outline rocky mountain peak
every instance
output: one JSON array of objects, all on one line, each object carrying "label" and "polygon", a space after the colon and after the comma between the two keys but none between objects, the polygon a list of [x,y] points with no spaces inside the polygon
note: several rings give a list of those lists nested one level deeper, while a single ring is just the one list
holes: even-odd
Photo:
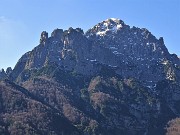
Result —
[{"label": "rocky mountain peak", "polygon": [[[25,54],[17,64],[13,73],[16,77],[20,74],[26,69],[38,68],[39,69],[46,65],[52,63],[56,64],[66,70],[70,71],[74,70],[80,74],[87,75],[91,74],[92,75],[96,73],[101,69],[98,65],[104,65],[113,68],[114,72],[123,77],[126,78],[132,77],[143,82],[144,85],[152,88],[158,81],[169,78],[170,80],[174,80],[177,71],[174,68],[174,64],[177,68],[179,64],[179,59],[174,55],[169,54],[162,37],[158,39],[149,31],[145,28],[131,27],[125,24],[121,19],[111,18],[106,20],[99,23],[92,28],[88,30],[85,34],[81,28],[75,28],[70,27],[68,30],[56,29],[52,32],[51,37],[48,38],[48,34],[45,30],[41,34],[40,45],[38,46],[30,52]],[[41,46],[41,44],[45,44],[46,42],[46,46]],[[16,72],[14,71],[18,71],[18,75]]]},{"label": "rocky mountain peak", "polygon": [[6,73],[4,69],[1,69],[0,72],[0,80],[4,79],[4,77],[5,79],[7,75],[6,74]]},{"label": "rocky mountain peak", "polygon": [[109,33],[113,34],[114,33],[115,33],[122,28],[125,24],[122,20],[115,18],[112,18],[108,19],[99,23],[96,25],[91,29],[90,30],[90,34],[94,34],[98,36],[104,36]]},{"label": "rocky mountain peak", "polygon": [[9,75],[10,75],[12,71],[13,71],[11,67],[8,67],[6,70],[6,74]]},{"label": "rocky mountain peak", "polygon": [[60,38],[63,34],[63,29],[57,29],[59,28],[55,29],[51,34],[51,37]]},{"label": "rocky mountain peak", "polygon": [[40,44],[45,44],[45,43],[48,38],[48,33],[45,31],[44,30],[41,34],[40,39]]},{"label": "rocky mountain peak", "polygon": [[[58,121],[64,123],[56,114],[68,121],[80,134],[108,135],[112,134],[117,135],[121,133],[124,135],[145,135],[143,134],[152,135],[163,135],[163,131],[166,123],[172,118],[180,116],[180,59],[174,54],[170,54],[165,45],[162,36],[158,39],[149,31],[145,28],[131,27],[125,24],[122,20],[111,18],[99,23],[85,33],[79,28],[73,28],[71,27],[67,30],[55,29],[49,38],[47,31],[42,31],[40,39],[40,44],[31,51],[27,52],[21,57],[13,70],[10,68],[0,71],[0,80],[0,115],[0,134],[4,134],[3,130],[23,128],[9,134],[20,134],[21,131],[27,131],[27,134],[36,134],[34,131],[30,133],[28,132],[37,127],[37,134],[55,134],[53,135],[63,134],[71,134],[58,131],[55,129],[64,129],[64,127],[60,128],[61,124],[57,124]],[[36,105],[30,106],[36,102],[53,113],[46,114],[47,110],[40,108]],[[29,126],[22,127],[17,121]],[[70,127],[65,125],[70,132]],[[32,115],[21,115],[27,113]],[[51,119],[46,116],[53,116]],[[34,126],[39,122],[39,126]],[[37,116],[33,114],[37,112]],[[58,126],[55,128],[51,127]]]},{"label": "rocky mountain peak", "polygon": [[79,34],[84,34],[83,30],[80,28],[75,28],[75,29],[71,27],[69,29],[64,31],[64,35],[66,36],[66,35]]},{"label": "rocky mountain peak", "polygon": [[0,71],[1,73],[5,73],[5,70],[2,68]]},{"label": "rocky mountain peak", "polygon": [[0,80],[3,80],[9,77],[9,76],[12,72],[13,71],[11,67],[8,67],[6,70],[6,71],[3,69],[0,70]]}]

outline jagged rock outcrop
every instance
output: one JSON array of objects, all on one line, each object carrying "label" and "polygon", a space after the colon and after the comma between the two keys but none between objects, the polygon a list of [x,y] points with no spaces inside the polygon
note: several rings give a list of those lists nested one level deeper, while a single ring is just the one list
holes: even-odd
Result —
[{"label": "jagged rock outcrop", "polygon": [[[119,19],[111,18],[99,23],[84,33],[82,29],[78,28],[74,29],[70,27],[68,30],[56,29],[52,32],[49,38],[47,32],[43,31],[40,37],[40,44],[31,51],[24,54],[19,60],[13,70],[9,69],[0,71],[0,78],[6,78],[13,82],[18,86],[25,89],[25,91],[35,96],[34,100],[55,110],[64,118],[68,120],[75,128],[71,127],[78,134],[99,134],[108,135],[112,134],[117,135],[120,133],[124,135],[134,134],[143,135],[161,135],[165,134],[164,128],[169,120],[180,116],[180,110],[179,106],[180,100],[180,59],[174,54],[170,54],[165,46],[163,38],[156,38],[151,32],[144,28],[131,27]],[[37,107],[37,112],[42,113]],[[10,90],[9,84],[5,83]]]},{"label": "jagged rock outcrop", "polygon": [[48,33],[45,31],[44,30],[41,34],[40,40],[40,44],[45,44],[46,40],[47,42],[48,37]]},{"label": "jagged rock outcrop", "polygon": [[7,77],[7,75],[5,71],[3,70],[5,69],[1,69],[0,72],[0,80],[1,80]]},{"label": "jagged rock outcrop", "polygon": [[[121,75],[125,77],[134,77],[143,82],[147,86],[153,87],[157,82],[164,79],[164,78],[175,79],[173,75],[167,75],[164,69],[166,67],[165,62],[168,61],[172,64],[171,67],[175,67],[175,63],[171,63],[172,58],[164,44],[163,38],[158,39],[154,36],[146,29],[142,29],[135,27],[130,28],[130,26],[126,25],[123,21],[116,19],[109,19],[96,25],[91,29],[86,32],[86,36],[96,44],[96,46],[101,46],[101,48],[106,48],[110,50],[112,54],[108,53],[95,53],[97,61],[100,61],[100,63],[104,63],[108,65],[114,66],[118,67],[117,68],[116,72]],[[175,55],[173,59],[178,59]],[[173,74],[174,71],[171,70],[171,74]],[[106,59],[107,56],[110,59]],[[103,57],[105,57],[104,59],[103,61]]]},{"label": "jagged rock outcrop", "polygon": [[[75,29],[69,28],[71,29],[64,31],[62,34],[62,30],[56,30],[52,33],[52,37],[46,38],[47,39],[42,41],[44,41],[44,45],[39,45],[31,51],[22,56],[22,57],[18,62],[13,71],[12,75],[11,75],[13,79],[17,79],[18,76],[25,71],[31,69],[38,69],[46,65],[51,64],[56,64],[60,66],[63,69],[70,71],[76,70],[78,72],[86,75],[93,74],[94,71],[95,73],[96,68],[93,68],[94,63],[88,60],[88,59],[90,55],[91,46],[92,46],[91,42],[87,39],[83,33],[83,32],[80,28]],[[47,37],[44,31],[41,35],[41,37]]]},{"label": "jagged rock outcrop", "polygon": [[6,74],[9,76],[12,72],[12,68],[10,67],[9,66],[6,70]]},{"label": "jagged rock outcrop", "polygon": [[9,77],[9,76],[12,72],[12,68],[10,67],[9,66],[6,70],[6,71],[3,69],[0,70],[0,80],[3,80]]},{"label": "jagged rock outcrop", "polygon": [[[134,27],[130,28],[130,26],[126,25],[122,20],[111,18],[99,23],[85,33],[79,28],[76,29],[70,28],[64,31],[61,29],[57,29],[52,32],[51,37],[48,37],[48,33],[44,31],[41,34],[40,45],[35,48],[30,52],[27,53],[20,59],[15,68],[12,76],[16,79],[23,71],[27,69],[31,69],[40,68],[50,63],[54,63],[65,69],[65,70],[78,72],[78,73],[86,75],[93,75],[101,68],[101,64],[107,65],[110,67],[115,68],[116,73],[126,78],[133,77],[139,80],[146,86],[153,88],[157,82],[164,79],[175,80],[179,75],[179,66],[180,62],[179,58],[175,55],[170,55],[165,45],[162,37],[158,39],[150,33],[147,29]],[[15,71],[19,70],[19,72]]]}]

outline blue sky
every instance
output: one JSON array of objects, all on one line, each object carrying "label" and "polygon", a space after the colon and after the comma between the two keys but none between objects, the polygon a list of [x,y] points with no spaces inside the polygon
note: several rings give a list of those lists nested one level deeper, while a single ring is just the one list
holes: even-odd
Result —
[{"label": "blue sky", "polygon": [[136,26],[142,28],[147,28],[154,35],[158,38],[163,36],[166,45],[170,53],[176,53],[179,57],[180,55],[180,0],[0,0],[0,68],[14,67],[19,58],[26,52],[31,50],[38,45],[41,32],[45,30],[50,34],[54,29],[58,28],[67,29],[70,27],[81,27],[85,31],[93,26],[98,23],[108,18],[118,18],[122,20],[127,24],[131,26]]}]

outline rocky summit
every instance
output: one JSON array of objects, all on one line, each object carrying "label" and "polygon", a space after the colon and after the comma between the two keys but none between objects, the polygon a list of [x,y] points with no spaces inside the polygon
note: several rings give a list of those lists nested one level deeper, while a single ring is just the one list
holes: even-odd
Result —
[{"label": "rocky summit", "polygon": [[33,50],[26,53],[20,58],[13,70],[9,68],[5,71],[3,68],[0,72],[0,134],[11,135],[17,134],[20,135],[29,135],[27,134],[40,135],[46,134],[53,135],[134,135],[162,135],[166,134],[171,135],[173,129],[178,133],[179,128],[172,128],[172,124],[179,120],[180,114],[180,60],[176,54],[170,54],[165,45],[162,37],[158,38],[145,28],[131,27],[121,20],[115,18],[111,18],[97,24],[86,32],[79,28],[74,29],[70,27],[68,30],[56,29],[50,35],[45,31],[41,32],[39,44]]}]

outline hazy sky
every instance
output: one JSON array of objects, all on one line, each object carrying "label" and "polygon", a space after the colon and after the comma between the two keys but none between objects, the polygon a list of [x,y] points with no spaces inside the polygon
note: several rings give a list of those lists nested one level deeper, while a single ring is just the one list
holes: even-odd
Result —
[{"label": "hazy sky", "polygon": [[70,27],[80,27],[84,29],[84,31],[98,23],[108,18],[118,18],[122,20],[127,24],[131,26],[136,26],[142,28],[147,28],[154,35],[158,38],[163,36],[166,45],[170,53],[175,53],[180,57],[180,0],[0,0],[0,68],[5,68],[9,66],[14,67],[19,58],[26,52],[31,50],[38,45],[39,41],[40,33],[44,30],[48,31],[49,35],[56,28],[61,28],[66,29]]}]

